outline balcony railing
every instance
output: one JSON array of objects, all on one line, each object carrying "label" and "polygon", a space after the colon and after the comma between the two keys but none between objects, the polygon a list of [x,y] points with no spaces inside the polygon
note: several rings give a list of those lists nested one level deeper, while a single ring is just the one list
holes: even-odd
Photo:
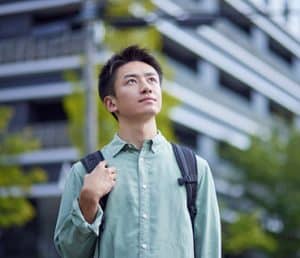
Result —
[{"label": "balcony railing", "polygon": [[60,8],[69,5],[69,6],[76,5],[80,4],[81,0],[0,0],[0,16],[3,15],[9,15],[18,13],[22,13],[35,11],[44,10],[51,8]]},{"label": "balcony railing", "polygon": [[40,144],[41,144],[40,148],[50,148],[67,147],[71,145],[70,138],[68,134],[68,126],[67,122],[52,122],[50,123],[34,124],[30,125],[25,128],[25,133],[27,130],[31,136],[35,139],[39,140]]},{"label": "balcony railing", "polygon": [[19,62],[44,59],[56,57],[67,56],[78,54],[83,52],[84,42],[84,35],[82,30],[77,32],[66,32],[58,35],[54,35],[45,37],[36,37],[30,36],[26,37],[14,38],[3,40],[0,41],[0,64],[6,63]]},{"label": "balcony railing", "polygon": [[227,22],[227,21],[223,20],[216,23],[215,22],[214,28],[218,31],[222,33],[223,35],[229,39],[231,39],[235,42],[236,42],[241,46],[243,47],[253,55],[259,58],[270,66],[287,76],[292,78],[292,79],[296,81],[299,79],[292,72],[292,70],[290,66],[289,66],[277,57],[271,54],[270,51],[258,51],[258,49],[254,47],[250,40],[245,39],[244,35],[232,26]]},{"label": "balcony railing", "polygon": [[4,4],[8,3],[12,4],[10,3],[17,3],[22,2],[29,1],[31,0],[13,0],[15,1],[7,0],[0,0],[0,4]]}]

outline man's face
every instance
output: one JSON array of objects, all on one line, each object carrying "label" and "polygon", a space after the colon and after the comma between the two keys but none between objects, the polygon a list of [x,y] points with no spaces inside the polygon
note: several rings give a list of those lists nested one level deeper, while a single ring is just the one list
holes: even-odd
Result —
[{"label": "man's face", "polygon": [[158,114],[161,108],[161,104],[162,100],[160,83],[158,74],[153,67],[143,62],[137,61],[133,61],[122,66],[116,71],[115,90],[115,97],[110,96],[114,106],[109,110],[117,115],[119,120],[125,118],[130,120],[135,119],[139,120],[142,119],[148,119]]}]

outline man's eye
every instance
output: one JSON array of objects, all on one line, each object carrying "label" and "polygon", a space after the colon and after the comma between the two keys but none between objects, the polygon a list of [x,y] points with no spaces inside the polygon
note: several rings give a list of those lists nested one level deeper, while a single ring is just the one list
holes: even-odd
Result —
[{"label": "man's eye", "polygon": [[154,77],[149,77],[149,79],[148,80],[153,83],[153,82],[157,82],[156,78]]},{"label": "man's eye", "polygon": [[126,83],[127,85],[131,85],[136,83],[136,80],[134,79],[129,79]]}]

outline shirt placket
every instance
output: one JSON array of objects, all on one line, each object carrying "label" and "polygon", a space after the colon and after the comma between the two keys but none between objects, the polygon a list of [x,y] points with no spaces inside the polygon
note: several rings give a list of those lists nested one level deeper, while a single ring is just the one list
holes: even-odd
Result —
[{"label": "shirt placket", "polygon": [[140,231],[139,240],[139,257],[141,258],[148,257],[150,245],[149,240],[149,182],[147,170],[147,164],[145,158],[145,153],[144,148],[143,148],[139,156],[139,165],[138,163],[139,171],[139,192],[140,200],[139,198],[140,203],[139,222],[140,228],[139,233]]}]

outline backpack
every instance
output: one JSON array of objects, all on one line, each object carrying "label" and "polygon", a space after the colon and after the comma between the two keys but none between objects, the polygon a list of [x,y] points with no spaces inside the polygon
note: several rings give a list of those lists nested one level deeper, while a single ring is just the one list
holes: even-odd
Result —
[{"label": "backpack", "polygon": [[[196,215],[197,211],[196,206],[197,184],[197,165],[195,153],[187,147],[180,145],[171,143],[173,150],[177,163],[183,177],[178,178],[178,182],[179,186],[186,185],[187,197],[187,206],[190,216],[192,224],[192,228],[194,229],[194,219]],[[96,152],[89,154],[80,160],[85,168],[87,173],[90,173],[97,165],[100,161],[105,160],[100,150],[96,151]],[[108,193],[107,195],[103,196],[99,202],[103,211],[105,210],[106,202],[108,197]]]}]

